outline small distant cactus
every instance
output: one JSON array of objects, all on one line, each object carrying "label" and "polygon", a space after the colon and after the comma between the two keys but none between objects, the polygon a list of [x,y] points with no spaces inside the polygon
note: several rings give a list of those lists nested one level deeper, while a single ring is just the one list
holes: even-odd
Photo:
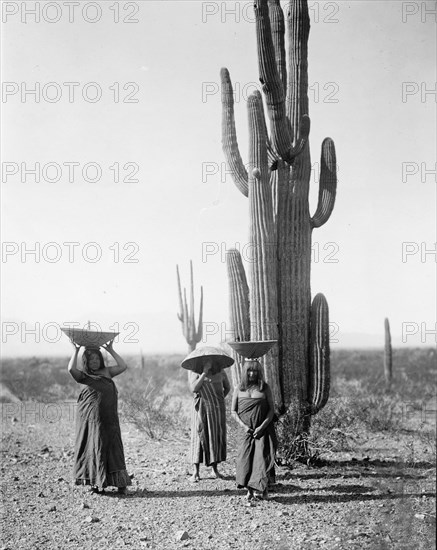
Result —
[{"label": "small distant cactus", "polygon": [[182,293],[179,270],[179,266],[176,266],[178,287],[179,305],[179,312],[177,315],[182,325],[183,334],[188,344],[188,354],[195,349],[197,344],[201,341],[202,336],[203,308],[203,288],[201,285],[200,294],[200,302],[198,323],[196,329],[196,325],[194,309],[194,291],[193,268],[192,261],[190,261],[190,303],[188,308],[186,289],[184,288]]},{"label": "small distant cactus", "polygon": [[391,339],[390,326],[388,318],[385,318],[384,324],[385,334],[385,340],[384,363],[384,374],[386,383],[389,388],[392,382],[393,373],[392,368],[393,368],[392,363],[392,348]]}]

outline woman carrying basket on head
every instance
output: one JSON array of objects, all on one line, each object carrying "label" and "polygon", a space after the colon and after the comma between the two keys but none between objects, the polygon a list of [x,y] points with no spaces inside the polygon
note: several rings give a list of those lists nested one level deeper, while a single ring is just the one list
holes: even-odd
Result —
[{"label": "woman carrying basket on head", "polygon": [[100,349],[86,348],[83,354],[83,370],[78,370],[77,365],[78,354],[80,346],[74,343],[75,349],[68,366],[68,371],[77,382],[86,386],[79,395],[76,422],[76,437],[74,461],[74,478],[76,484],[91,485],[91,490],[96,493],[104,493],[104,488],[108,486],[118,487],[118,493],[125,494],[131,481],[126,469],[118,415],[118,392],[112,378],[124,372],[127,366],[123,359],[114,351],[111,342],[102,347],[115,359],[117,365],[112,367],[106,367]]},{"label": "woman carrying basket on head", "polygon": [[247,488],[247,500],[255,497],[268,498],[268,481],[274,479],[275,453],[277,445],[277,440],[274,425],[272,421],[274,417],[274,406],[271,389],[264,380],[261,364],[255,360],[246,360],[240,384],[234,391],[231,408],[232,414],[236,420],[244,430],[241,441],[238,454],[236,479],[238,488]]}]

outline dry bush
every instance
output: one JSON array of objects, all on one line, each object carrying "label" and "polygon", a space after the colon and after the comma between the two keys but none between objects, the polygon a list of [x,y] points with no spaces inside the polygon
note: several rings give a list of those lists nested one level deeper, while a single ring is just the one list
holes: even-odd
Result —
[{"label": "dry bush", "polygon": [[183,421],[183,416],[181,416],[182,402],[173,400],[170,395],[158,390],[150,377],[144,387],[137,388],[124,395],[120,405],[120,411],[122,419],[133,424],[150,438],[160,440],[178,430],[182,429]]},{"label": "dry bush", "polygon": [[58,358],[27,358],[7,359],[2,362],[1,377],[1,381],[16,397],[22,401],[36,401],[45,403],[74,398],[76,394],[77,390],[76,384],[67,371],[68,359]]}]

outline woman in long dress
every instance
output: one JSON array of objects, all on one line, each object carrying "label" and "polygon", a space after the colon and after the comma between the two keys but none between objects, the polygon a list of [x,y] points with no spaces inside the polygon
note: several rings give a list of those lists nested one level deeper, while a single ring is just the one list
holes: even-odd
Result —
[{"label": "woman in long dress", "polygon": [[250,499],[254,497],[268,498],[268,488],[269,478],[274,476],[275,454],[277,446],[277,440],[274,425],[272,421],[274,414],[274,406],[271,389],[264,380],[262,368],[258,361],[251,360],[245,362],[240,385],[234,391],[231,409],[233,416],[244,430],[237,458],[237,464],[236,481],[239,488],[247,488],[246,498]]},{"label": "woman in long dress", "polygon": [[191,445],[190,450],[191,462],[194,466],[192,481],[196,482],[200,481],[200,462],[212,467],[216,477],[221,478],[222,476],[217,468],[217,464],[226,460],[226,422],[225,399],[230,390],[230,384],[226,374],[217,361],[205,357],[202,374],[189,371],[189,385],[193,395],[191,434]]},{"label": "woman in long dress", "polygon": [[105,366],[102,354],[99,349],[85,349],[83,356],[83,371],[77,368],[78,354],[80,347],[75,344],[75,350],[68,366],[68,370],[77,383],[86,385],[79,395],[76,422],[76,437],[74,461],[74,478],[76,484],[91,485],[91,491],[98,493],[103,493],[105,487],[110,486],[118,487],[118,493],[125,494],[127,486],[132,484],[126,468],[118,414],[118,391],[112,379],[126,370],[127,366],[123,359],[113,350],[112,343],[103,346],[116,361],[117,365],[112,367]]}]

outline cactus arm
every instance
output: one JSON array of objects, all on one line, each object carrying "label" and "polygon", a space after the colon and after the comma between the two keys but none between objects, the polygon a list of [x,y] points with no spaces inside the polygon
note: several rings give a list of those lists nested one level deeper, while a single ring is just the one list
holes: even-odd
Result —
[{"label": "cactus arm", "polygon": [[279,0],[268,0],[269,16],[271,24],[271,30],[276,62],[280,80],[281,80],[284,94],[287,88],[287,72],[286,65],[285,42],[285,30],[284,15]]},{"label": "cactus arm", "polygon": [[265,97],[270,119],[271,131],[271,137],[274,148],[282,158],[287,155],[292,145],[292,140],[288,123],[286,117],[285,98],[285,94],[282,82],[276,65],[275,54],[271,29],[267,0],[256,0],[254,6],[255,10],[256,28],[258,55],[259,77]]},{"label": "cactus arm", "polygon": [[330,357],[329,334],[329,311],[327,302],[325,296],[320,293],[314,297],[311,308],[311,323],[310,342],[311,350],[310,354],[308,399],[311,414],[315,414],[323,408],[328,400],[330,387]]},{"label": "cactus arm", "polygon": [[265,116],[263,102],[261,93],[257,90],[252,93],[256,96],[259,102],[261,113],[261,119],[263,128],[263,132],[266,137],[266,144],[268,160],[268,164],[271,170],[276,170],[277,162],[280,158],[274,150],[269,137],[265,120]]},{"label": "cactus arm", "polygon": [[231,329],[233,337],[235,341],[246,341],[250,340],[249,296],[249,289],[245,272],[240,253],[235,249],[230,249],[226,254],[227,271],[228,275],[230,304],[231,318]]},{"label": "cactus arm", "polygon": [[286,103],[287,109],[287,116],[295,133],[301,122],[303,115],[309,114],[308,105],[308,40],[310,28],[310,22],[308,10],[307,0],[294,0],[291,2],[287,3],[286,14],[286,29],[288,37],[288,67],[287,78],[288,78]]},{"label": "cactus arm", "polygon": [[188,319],[190,333],[194,336],[195,330],[194,315],[194,288],[193,271],[193,267],[191,259],[190,262],[190,303]]},{"label": "cactus arm", "polygon": [[179,305],[179,311],[177,314],[179,321],[183,322],[183,306],[182,293],[181,286],[179,269],[178,265],[176,266],[177,276],[178,291]]},{"label": "cactus arm", "polygon": [[312,228],[316,228],[320,227],[328,221],[333,209],[335,201],[337,185],[337,173],[336,156],[334,143],[331,138],[325,138],[322,144],[321,158],[320,179],[318,203],[317,209],[311,220],[311,224]]},{"label": "cactus arm", "polygon": [[[226,259],[229,290],[230,319],[232,339],[236,341],[246,341],[250,340],[249,294],[249,289],[245,272],[240,253],[235,249],[230,249],[226,254]],[[238,386],[241,380],[241,359],[236,352],[232,351],[235,362],[231,369],[234,388]]]},{"label": "cactus arm", "polygon": [[240,154],[237,140],[235,123],[233,90],[229,72],[226,68],[222,68],[220,72],[222,90],[221,94],[222,110],[222,148],[235,184],[240,191],[247,197],[248,195],[248,175]]},{"label": "cactus arm", "polygon": [[200,303],[199,310],[198,325],[196,335],[196,339],[199,343],[202,337],[203,329],[203,286],[201,286],[200,291]]},{"label": "cactus arm", "polygon": [[[289,164],[293,164],[295,157],[302,152],[308,140],[310,125],[309,118],[305,112],[300,121],[295,145],[293,146],[293,137],[286,114],[285,91],[276,63],[275,49],[273,41],[267,0],[255,0],[255,11],[257,31],[258,56],[260,80],[266,99],[271,125],[271,134],[273,146],[281,158]],[[280,33],[279,20],[275,16],[275,35]]]},{"label": "cactus arm", "polygon": [[391,339],[390,326],[388,318],[385,318],[384,322],[385,336],[384,364],[384,373],[386,382],[389,386],[392,381],[392,350]]}]

